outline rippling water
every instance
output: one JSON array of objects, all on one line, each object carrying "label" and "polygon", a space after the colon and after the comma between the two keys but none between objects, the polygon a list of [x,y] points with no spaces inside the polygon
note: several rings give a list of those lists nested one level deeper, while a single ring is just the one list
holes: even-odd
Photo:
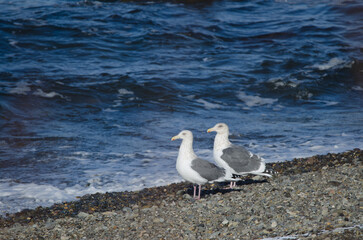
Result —
[{"label": "rippling water", "polygon": [[72,199],[87,193],[130,190],[182,181],[174,168],[179,144],[169,139],[183,129],[194,131],[196,153],[212,161],[212,148],[214,135],[205,131],[219,121],[230,124],[232,141],[245,147],[265,158],[267,162],[288,160],[293,158],[363,147],[363,78],[362,74],[363,30],[363,5],[357,1],[247,1],[146,1],[142,3],[123,1],[68,1],[62,0],[0,1],[0,214]]}]

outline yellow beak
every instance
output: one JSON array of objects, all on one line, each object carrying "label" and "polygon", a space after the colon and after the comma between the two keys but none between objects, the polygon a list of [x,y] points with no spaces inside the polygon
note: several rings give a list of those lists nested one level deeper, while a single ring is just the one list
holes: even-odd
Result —
[{"label": "yellow beak", "polygon": [[173,140],[179,139],[179,136],[175,136],[171,138],[171,141],[175,141]]},{"label": "yellow beak", "polygon": [[210,128],[206,131],[209,133],[215,130],[212,128]]}]

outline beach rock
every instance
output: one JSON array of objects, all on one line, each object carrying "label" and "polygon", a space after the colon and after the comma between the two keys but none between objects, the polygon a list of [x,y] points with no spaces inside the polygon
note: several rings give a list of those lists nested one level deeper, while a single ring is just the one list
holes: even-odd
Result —
[{"label": "beach rock", "polygon": [[[98,194],[83,196],[80,201],[56,204],[50,208],[40,208],[25,211],[0,219],[0,239],[166,239],[257,239],[279,237],[292,235],[299,239],[362,239],[361,225],[360,204],[362,171],[363,169],[361,151],[356,149],[345,153],[322,156],[316,156],[314,162],[317,166],[305,163],[302,159],[294,160],[298,167],[289,163],[274,164],[281,174],[271,179],[257,182],[246,179],[240,182],[235,189],[223,189],[224,185],[213,184],[203,186],[203,195],[200,201],[192,201],[193,188],[189,183],[183,183],[131,192]],[[105,208],[104,201],[111,203]]]},{"label": "beach rock", "polygon": [[79,218],[84,219],[90,217],[90,214],[84,212],[80,212],[77,216]]}]

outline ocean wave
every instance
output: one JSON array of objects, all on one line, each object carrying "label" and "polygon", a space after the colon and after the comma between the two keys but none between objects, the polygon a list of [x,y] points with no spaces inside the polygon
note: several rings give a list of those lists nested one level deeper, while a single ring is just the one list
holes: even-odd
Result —
[{"label": "ocean wave", "polygon": [[219,104],[209,102],[203,99],[196,99],[195,101],[199,103],[203,104],[204,108],[207,109],[219,109],[223,108],[223,106]]},{"label": "ocean wave", "polygon": [[167,173],[159,173],[157,177],[151,174],[146,173],[141,176],[131,176],[125,175],[120,182],[103,183],[102,186],[98,186],[100,179],[96,174],[88,173],[94,176],[88,180],[88,183],[85,187],[79,184],[69,187],[62,188],[49,184],[23,183],[17,183],[11,180],[0,182],[0,202],[8,202],[12,201],[17,203],[16,205],[0,204],[0,215],[5,215],[5,213],[11,213],[20,211],[27,208],[35,208],[40,205],[46,207],[64,201],[73,201],[77,199],[77,196],[82,196],[88,194],[111,192],[121,191],[140,190],[146,187],[160,186],[182,181],[182,180],[178,175]]},{"label": "ocean wave", "polygon": [[45,92],[41,89],[37,89],[37,90],[33,92],[33,95],[42,97],[47,98],[52,98],[57,97],[57,96],[61,98],[66,98],[63,95],[55,92],[54,91],[46,93],[47,92]]},{"label": "ocean wave", "polygon": [[353,86],[352,89],[356,91],[363,91],[363,87],[359,86]]},{"label": "ocean wave", "polygon": [[272,105],[278,101],[278,99],[268,98],[263,98],[259,96],[255,95],[248,95],[244,92],[240,92],[237,94],[237,98],[244,102],[247,106],[248,107],[254,107],[266,105]]},{"label": "ocean wave", "polygon": [[12,94],[16,94],[25,95],[32,90],[31,89],[30,86],[32,85],[26,81],[20,81],[18,82],[17,82],[15,87],[9,89],[8,92],[8,93]]},{"label": "ocean wave", "polygon": [[270,79],[265,83],[270,83],[272,84],[274,89],[285,89],[296,88],[298,87],[300,83],[295,80],[297,79],[290,79],[286,80],[280,77],[276,78],[272,78]]},{"label": "ocean wave", "polygon": [[126,95],[133,95],[134,93],[133,92],[123,88],[122,88],[118,90],[118,92],[121,96]]},{"label": "ocean wave", "polygon": [[327,70],[331,69],[344,68],[346,67],[351,68],[351,67],[353,63],[352,61],[348,61],[338,58],[332,58],[326,63],[319,64],[315,64],[311,67],[314,68],[318,69],[321,71]]}]

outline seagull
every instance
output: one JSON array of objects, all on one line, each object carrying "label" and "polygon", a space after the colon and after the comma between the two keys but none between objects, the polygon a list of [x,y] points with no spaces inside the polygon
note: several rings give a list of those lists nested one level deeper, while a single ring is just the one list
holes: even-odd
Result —
[{"label": "seagull", "polygon": [[194,185],[194,193],[193,198],[199,201],[201,193],[201,185],[207,183],[229,181],[233,180],[232,175],[233,174],[227,175],[225,170],[206,160],[197,157],[193,149],[193,135],[191,131],[187,130],[182,130],[178,135],[174,136],[171,140],[182,139],[176,164],[176,168],[179,174],[187,181],[199,185],[199,192],[197,197],[196,194],[196,185]]},{"label": "seagull", "polygon": [[[233,145],[229,140],[229,129],[226,123],[217,123],[214,127],[207,130],[208,134],[209,133],[214,131],[217,132],[214,142],[214,147],[213,151],[214,159],[218,166],[222,167],[229,174],[239,175],[240,176],[250,174],[272,177],[270,174],[264,173],[266,168],[265,164],[264,159],[252,153],[246,149],[241,146]],[[232,181],[230,185],[231,188],[236,185],[236,182],[232,183]]]}]

